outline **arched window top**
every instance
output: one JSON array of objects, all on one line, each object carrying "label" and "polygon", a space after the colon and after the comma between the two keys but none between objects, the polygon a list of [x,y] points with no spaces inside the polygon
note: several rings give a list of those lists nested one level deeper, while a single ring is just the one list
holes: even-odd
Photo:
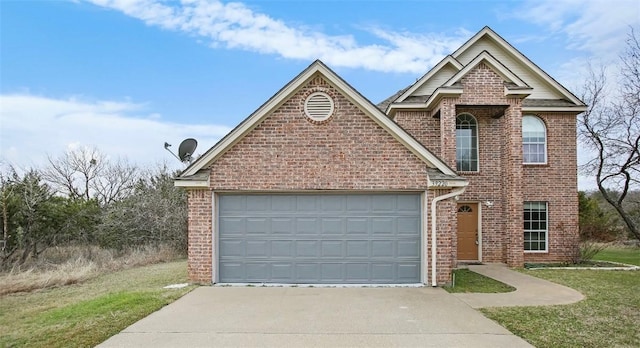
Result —
[{"label": "arched window top", "polygon": [[461,113],[456,118],[456,169],[459,171],[469,171],[473,172],[478,171],[478,127],[476,118],[472,115],[467,113]]},{"label": "arched window top", "polygon": [[529,115],[525,115],[522,122],[523,128],[522,130],[524,135],[525,131],[529,133],[534,132],[541,133],[546,133],[546,128],[543,121],[539,118],[537,116]]},{"label": "arched window top", "polygon": [[459,207],[458,212],[473,212],[473,210],[470,206],[466,205],[463,205]]},{"label": "arched window top", "polygon": [[466,113],[461,113],[463,114],[458,115],[456,119],[456,125],[459,126],[473,126],[477,127],[477,122],[474,116],[470,114]]},{"label": "arched window top", "polygon": [[547,161],[546,140],[546,127],[543,121],[539,117],[531,115],[524,115],[522,121],[523,153],[523,162],[526,164],[545,164]]}]

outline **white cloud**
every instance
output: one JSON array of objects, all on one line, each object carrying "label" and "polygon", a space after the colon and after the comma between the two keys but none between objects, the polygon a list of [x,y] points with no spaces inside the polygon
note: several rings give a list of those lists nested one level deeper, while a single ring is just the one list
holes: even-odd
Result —
[{"label": "white cloud", "polygon": [[203,153],[231,129],[225,126],[204,124],[198,125],[163,121],[159,114],[145,111],[145,105],[128,102],[106,101],[88,101],[77,98],[57,99],[25,94],[0,95],[0,161],[7,162],[22,168],[45,165],[48,155],[58,156],[67,150],[83,146],[94,146],[111,158],[121,157],[141,165],[152,165],[166,161],[170,164],[175,164],[178,169],[181,165],[162,147],[165,141],[174,144],[173,150],[177,152],[177,146],[182,139],[192,137],[199,141],[198,153]]},{"label": "white cloud", "polygon": [[120,11],[129,16],[142,20],[148,25],[157,26],[165,29],[183,32],[210,40],[211,46],[225,45],[230,48],[275,55],[288,59],[321,60],[330,65],[335,66],[365,69],[386,72],[405,72],[421,74],[459,46],[470,36],[468,32],[461,31],[451,37],[441,34],[421,35],[391,32],[380,29],[369,29],[372,34],[386,41],[386,44],[359,45],[352,35],[342,35],[332,36],[310,30],[300,26],[296,27],[252,10],[242,3],[223,3],[219,1],[197,0],[184,0],[179,3],[171,3],[158,0],[86,0],[97,5]]},{"label": "white cloud", "polygon": [[539,25],[554,33],[566,35],[566,44],[568,48],[582,51],[599,60],[608,61],[616,59],[623,46],[630,26],[637,26],[640,21],[640,3],[636,0],[618,0],[614,2],[593,0],[589,1],[581,0],[529,0],[521,8],[516,11],[515,16],[519,19]]}]

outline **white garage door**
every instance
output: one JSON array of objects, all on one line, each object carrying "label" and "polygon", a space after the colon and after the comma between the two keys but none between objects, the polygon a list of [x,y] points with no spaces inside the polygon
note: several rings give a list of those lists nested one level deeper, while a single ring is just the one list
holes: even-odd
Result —
[{"label": "white garage door", "polygon": [[218,222],[219,282],[226,283],[243,282],[333,284],[419,283],[421,262],[420,255],[421,231],[420,194],[328,194],[224,195],[219,196]]}]

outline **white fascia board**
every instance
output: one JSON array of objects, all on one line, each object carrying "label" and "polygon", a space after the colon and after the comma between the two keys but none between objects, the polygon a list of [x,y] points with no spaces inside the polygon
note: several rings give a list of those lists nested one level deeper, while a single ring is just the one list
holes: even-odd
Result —
[{"label": "white fascia board", "polygon": [[486,35],[492,39],[513,56],[553,87],[573,103],[579,106],[583,106],[585,104],[572,93],[554,79],[529,59],[490,28],[486,26],[451,55],[455,58],[459,57],[460,55],[479,40]]},{"label": "white fascia board", "polygon": [[449,87],[445,88],[441,87],[435,90],[435,91],[427,101],[425,104],[425,108],[429,110],[433,108],[441,98],[449,96],[453,96],[455,97],[460,96],[463,92],[463,88],[453,88]]},{"label": "white fascia board", "polygon": [[174,180],[174,186],[176,187],[193,188],[208,188],[209,186],[209,181],[207,180]]},{"label": "white fascia board", "polygon": [[454,58],[452,56],[448,55],[437,64],[424,75],[406,91],[400,96],[395,101],[401,102],[411,95],[411,94],[425,83],[439,71],[448,64],[450,64],[458,70],[462,70],[463,65]]},{"label": "white fascia board", "polygon": [[459,81],[474,68],[478,65],[483,62],[487,64],[497,73],[503,78],[512,82],[521,87],[529,87],[526,83],[511,71],[488,52],[487,51],[483,51],[461,70],[447,81],[443,86],[450,86]]},{"label": "white fascia board", "polygon": [[511,96],[524,98],[532,94],[533,88],[529,87],[530,88],[521,88],[511,89],[505,86],[504,89],[504,95],[507,96]]},{"label": "white fascia board", "polygon": [[540,106],[536,106],[522,107],[522,112],[575,112],[579,113],[587,111],[587,106],[580,105],[578,106],[572,106],[560,107],[546,106],[548,107]]}]

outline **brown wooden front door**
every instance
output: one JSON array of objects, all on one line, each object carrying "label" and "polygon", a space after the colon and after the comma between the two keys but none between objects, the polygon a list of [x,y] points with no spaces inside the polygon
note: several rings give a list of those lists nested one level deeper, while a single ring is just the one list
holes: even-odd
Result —
[{"label": "brown wooden front door", "polygon": [[478,261],[478,256],[479,237],[478,232],[478,203],[458,203],[457,208],[457,259],[467,261]]}]

